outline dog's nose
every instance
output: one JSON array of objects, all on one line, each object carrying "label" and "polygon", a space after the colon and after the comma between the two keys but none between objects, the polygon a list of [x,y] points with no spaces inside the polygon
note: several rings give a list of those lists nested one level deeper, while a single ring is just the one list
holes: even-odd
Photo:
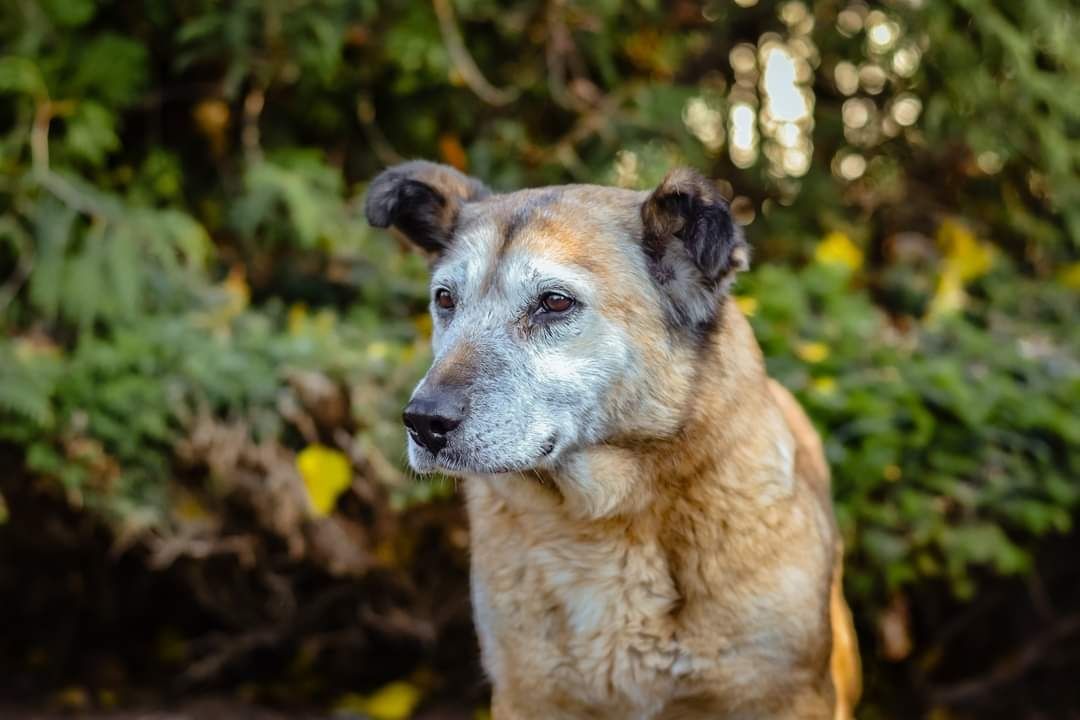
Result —
[{"label": "dog's nose", "polygon": [[464,418],[466,407],[463,396],[455,392],[437,392],[432,394],[418,395],[410,401],[403,414],[403,421],[413,439],[432,453],[437,454],[447,445],[447,435],[460,425]]}]

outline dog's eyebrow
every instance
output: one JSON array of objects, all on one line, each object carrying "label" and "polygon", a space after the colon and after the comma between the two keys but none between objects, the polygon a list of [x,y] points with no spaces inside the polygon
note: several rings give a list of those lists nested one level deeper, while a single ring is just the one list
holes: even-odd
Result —
[{"label": "dog's eyebrow", "polygon": [[549,190],[533,195],[529,195],[523,204],[514,210],[503,232],[503,243],[498,252],[498,256],[505,254],[506,249],[513,241],[515,237],[529,222],[536,211],[554,204],[562,194],[556,190]]},{"label": "dog's eyebrow", "polygon": [[552,188],[539,192],[526,193],[521,202],[509,212],[509,217],[501,227],[496,230],[497,235],[496,242],[490,261],[480,286],[480,291],[485,292],[494,282],[500,265],[516,237],[520,234],[521,230],[533,220],[537,210],[553,205],[562,195],[561,190]]}]

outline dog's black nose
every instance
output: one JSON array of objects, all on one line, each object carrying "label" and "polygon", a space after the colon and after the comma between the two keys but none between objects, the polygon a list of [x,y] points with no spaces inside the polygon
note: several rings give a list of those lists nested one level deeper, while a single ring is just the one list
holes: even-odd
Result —
[{"label": "dog's black nose", "polygon": [[419,394],[410,401],[403,414],[403,421],[413,439],[432,453],[437,454],[447,445],[447,435],[461,424],[467,407],[463,396],[455,392],[437,392],[432,394]]}]

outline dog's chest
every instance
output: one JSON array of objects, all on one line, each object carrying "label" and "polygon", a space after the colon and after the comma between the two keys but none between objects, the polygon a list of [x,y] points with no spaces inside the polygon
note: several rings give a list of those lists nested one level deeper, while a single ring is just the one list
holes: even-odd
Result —
[{"label": "dog's chest", "polygon": [[[681,521],[682,546],[657,528],[607,526],[594,533],[579,523],[564,523],[540,495],[509,499],[479,483],[468,489],[472,529],[474,610],[485,666],[496,689],[520,698],[544,699],[548,706],[566,708],[565,717],[579,717],[601,709],[604,717],[659,718],[686,704],[707,708],[704,717],[729,712],[727,703],[771,692],[770,676],[786,684],[811,638],[823,633],[824,611],[818,600],[827,585],[827,574],[812,569],[821,563],[798,554],[800,559],[786,558],[783,549],[757,562],[738,561],[730,540],[720,544],[703,519],[689,532]],[[784,547],[818,546],[809,541]]]},{"label": "dog's chest", "polygon": [[693,671],[694,660],[679,638],[677,616],[682,600],[663,554],[657,547],[583,541],[579,538],[556,538],[507,554],[506,563],[474,573],[474,596],[477,618],[489,672],[497,676],[510,664],[516,677],[541,678],[569,699],[596,706],[620,697],[643,710],[670,697],[678,681]]},{"label": "dog's chest", "polygon": [[521,695],[553,698],[568,707],[607,707],[614,717],[653,718],[669,701],[692,690],[700,677],[711,676],[725,644],[723,628],[715,625],[705,653],[701,637],[689,637],[682,620],[686,602],[670,554],[657,540],[633,532],[591,534],[556,523],[548,525],[541,510],[533,507],[525,523],[512,512],[500,512],[471,496],[474,545],[473,586],[474,610],[486,668],[497,687],[512,685]]}]

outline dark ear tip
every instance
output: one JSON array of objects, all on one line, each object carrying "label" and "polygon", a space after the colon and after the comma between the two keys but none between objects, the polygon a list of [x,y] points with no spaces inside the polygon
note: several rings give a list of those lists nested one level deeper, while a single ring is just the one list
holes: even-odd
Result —
[{"label": "dark ear tip", "polygon": [[370,197],[366,203],[365,209],[366,219],[371,226],[377,228],[388,228],[391,224],[391,213],[384,208],[372,203]]},{"label": "dark ear tip", "polygon": [[397,224],[399,213],[420,202],[432,201],[441,206],[447,203],[457,203],[478,200],[491,194],[483,183],[449,166],[422,160],[412,160],[397,164],[380,172],[370,184],[365,201],[365,213],[369,223],[375,227],[383,228]]},{"label": "dark ear tip", "polygon": [[394,167],[380,172],[370,184],[365,200],[365,215],[370,225],[379,228],[389,227],[393,223],[394,208],[396,204],[396,187],[398,178]]}]

